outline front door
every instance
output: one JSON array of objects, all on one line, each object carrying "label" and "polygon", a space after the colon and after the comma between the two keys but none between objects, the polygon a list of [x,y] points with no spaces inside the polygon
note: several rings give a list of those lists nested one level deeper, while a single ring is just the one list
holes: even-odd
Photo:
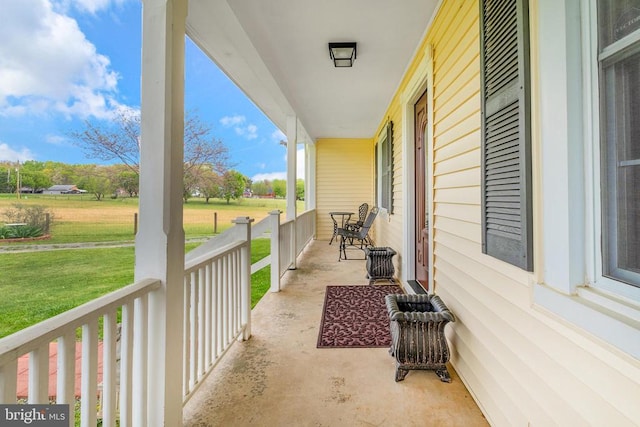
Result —
[{"label": "front door", "polygon": [[426,138],[427,112],[427,94],[425,92],[415,105],[415,206],[415,228],[416,232],[415,239],[415,249],[416,253],[415,262],[415,280],[421,283],[424,289],[428,290],[428,243],[429,239],[428,232],[428,215],[426,199],[426,176],[427,172],[426,163],[427,159]]}]

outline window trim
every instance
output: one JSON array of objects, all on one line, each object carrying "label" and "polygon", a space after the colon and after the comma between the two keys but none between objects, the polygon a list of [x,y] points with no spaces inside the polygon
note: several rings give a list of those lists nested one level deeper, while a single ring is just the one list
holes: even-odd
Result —
[{"label": "window trim", "polygon": [[[375,149],[376,175],[377,175],[376,184],[376,197],[377,205],[383,213],[389,214],[393,214],[393,178],[394,170],[393,141],[393,123],[390,119],[385,125],[378,136]],[[385,187],[383,180],[387,179],[386,185],[387,193],[383,194]]]}]

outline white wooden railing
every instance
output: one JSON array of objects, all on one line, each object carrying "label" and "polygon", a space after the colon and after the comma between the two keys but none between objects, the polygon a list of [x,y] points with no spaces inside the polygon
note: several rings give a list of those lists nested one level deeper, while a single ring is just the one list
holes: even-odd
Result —
[{"label": "white wooden railing", "polygon": [[[149,372],[146,364],[151,344],[147,332],[149,323],[148,296],[162,286],[159,280],[146,279],[130,285],[0,340],[0,404],[17,403],[18,362],[21,356],[28,355],[28,403],[48,404],[53,394],[57,403],[70,405],[70,426],[74,425],[76,345],[81,348],[82,364],[80,369],[81,385],[80,421],[82,426],[96,426],[99,411],[104,426],[115,426],[117,418],[121,427],[144,425],[148,409],[146,388]],[[248,339],[251,333],[251,273],[271,264],[271,291],[280,290],[280,277],[290,268],[295,268],[295,260],[315,233],[315,209],[304,213],[294,220],[280,224],[281,211],[273,211],[267,218],[252,226],[253,220],[246,217],[236,218],[234,227],[190,252],[185,258],[183,348],[183,402],[187,401],[236,339]],[[271,231],[271,255],[251,265],[251,239],[262,236]],[[57,344],[57,372],[55,393],[49,392],[49,361],[51,349]],[[103,358],[102,375],[100,382],[98,364],[100,350]],[[102,322],[102,339],[100,343],[100,322]]]},{"label": "white wooden railing", "polygon": [[[133,390],[140,390],[146,382],[146,370],[138,368],[146,364],[148,344],[145,333],[146,329],[148,295],[160,287],[160,282],[156,280],[143,280],[63,313],[0,340],[0,403],[8,404],[17,402],[18,359],[24,355],[28,355],[28,404],[50,404],[49,387],[49,367],[50,349],[57,344],[56,404],[70,404],[70,426],[74,425],[76,345],[81,346],[82,362],[79,374],[81,378],[81,400],[80,414],[82,426],[95,426],[97,422],[97,409],[99,389],[101,384],[103,425],[114,425],[117,415],[120,420],[120,426],[133,426],[136,419],[134,412],[146,413],[146,402]],[[102,344],[103,358],[102,381],[98,382],[99,322],[103,322],[103,339]],[[121,326],[120,334],[117,326],[119,313]],[[117,357],[119,357],[119,374],[117,367]],[[118,335],[120,348],[117,352]],[[78,329],[82,333],[78,339]]]},{"label": "white wooden railing", "polygon": [[315,210],[309,210],[304,212],[297,217],[295,222],[296,234],[296,250],[295,254],[297,258],[306,246],[314,237],[316,228],[316,211]]},{"label": "white wooden railing", "polygon": [[[242,313],[250,311],[251,285],[249,275],[271,264],[271,291],[279,290],[281,277],[295,262],[295,257],[313,237],[315,230],[315,211],[307,211],[295,220],[280,224],[280,211],[276,210],[261,221],[250,227],[252,220],[240,218],[235,220],[236,226],[215,237],[186,255],[185,260],[185,303],[183,393],[186,402],[236,339],[247,339],[250,335],[250,316]],[[251,256],[250,247],[252,239],[263,237],[267,232],[271,232],[271,254],[249,266]]]},{"label": "white wooden railing", "polygon": [[221,358],[235,339],[248,339],[250,334],[251,287],[250,274],[251,220],[238,218],[235,225],[228,233],[236,237],[235,241],[206,254],[187,260],[185,264],[184,289],[184,360],[183,379],[183,395],[186,402],[204,378]]}]

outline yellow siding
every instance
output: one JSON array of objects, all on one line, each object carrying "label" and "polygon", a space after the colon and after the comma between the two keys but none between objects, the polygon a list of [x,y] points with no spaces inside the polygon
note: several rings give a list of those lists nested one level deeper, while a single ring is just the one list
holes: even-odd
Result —
[{"label": "yellow siding", "polygon": [[[446,328],[452,351],[452,363],[491,423],[499,426],[554,425],[637,425],[640,419],[640,406],[636,403],[640,392],[640,362],[616,351],[588,335],[532,307],[533,275],[481,253],[480,99],[478,2],[469,0],[444,0],[418,54],[410,66],[385,116],[394,121],[394,191],[395,215],[376,223],[377,243],[402,249],[403,211],[402,180],[411,178],[403,175],[401,124],[404,118],[401,97],[423,58],[424,44],[433,46],[433,175],[433,217],[434,279],[436,291],[456,315],[457,321]],[[339,191],[337,186],[324,192]],[[381,121],[378,131],[385,125]]]},{"label": "yellow siding", "polygon": [[329,215],[330,211],[347,211],[357,213],[358,206],[362,203],[366,202],[373,207],[374,195],[374,162],[373,141],[369,139],[321,139],[316,142],[316,150],[317,162],[316,175],[317,239],[322,240],[330,240],[333,230],[333,224]]}]

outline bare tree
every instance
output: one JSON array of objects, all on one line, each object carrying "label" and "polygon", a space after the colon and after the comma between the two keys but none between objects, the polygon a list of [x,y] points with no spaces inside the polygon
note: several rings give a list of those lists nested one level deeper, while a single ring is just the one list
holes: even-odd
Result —
[{"label": "bare tree", "polygon": [[[129,111],[122,111],[116,117],[110,126],[99,126],[88,121],[84,122],[86,127],[83,131],[71,132],[70,135],[84,151],[87,157],[107,161],[120,161],[139,176],[140,143],[145,144],[140,138],[140,115]],[[198,185],[197,179],[200,169],[204,167],[222,175],[231,167],[227,148],[221,140],[212,136],[212,129],[210,125],[203,122],[195,112],[188,112],[185,119],[184,140],[184,160],[185,194],[190,194]]]},{"label": "bare tree", "polygon": [[139,176],[140,140],[140,115],[128,110],[121,110],[109,126],[101,126],[85,120],[85,130],[71,132],[70,135],[83,150],[87,158],[109,161],[118,160],[124,164]]}]

